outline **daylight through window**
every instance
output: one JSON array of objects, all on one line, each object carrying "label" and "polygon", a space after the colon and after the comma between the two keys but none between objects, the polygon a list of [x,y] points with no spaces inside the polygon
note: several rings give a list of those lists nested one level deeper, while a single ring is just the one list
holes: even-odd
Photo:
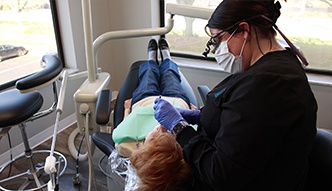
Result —
[{"label": "daylight through window", "polygon": [[57,52],[57,47],[55,37],[53,21],[50,6],[50,0],[0,0],[0,78],[0,85],[10,82],[33,73],[41,69],[41,65],[40,60],[44,54],[52,53],[52,54]]},{"label": "daylight through window", "polygon": [[[282,7],[282,14],[278,20],[277,25],[282,32],[303,52],[310,64],[308,68],[327,71],[332,71],[332,66],[331,62],[332,58],[332,36],[330,33],[332,30],[332,0],[294,0],[285,2],[280,0]],[[204,27],[207,23],[207,21],[198,19],[186,18],[179,16],[175,16],[174,28],[166,37],[171,47],[172,52],[201,56],[208,38],[204,31]],[[215,9],[221,1],[219,0],[165,0],[165,3],[174,3],[190,5]],[[168,15],[165,15],[165,19],[168,19]],[[279,35],[278,38],[282,39]]]}]

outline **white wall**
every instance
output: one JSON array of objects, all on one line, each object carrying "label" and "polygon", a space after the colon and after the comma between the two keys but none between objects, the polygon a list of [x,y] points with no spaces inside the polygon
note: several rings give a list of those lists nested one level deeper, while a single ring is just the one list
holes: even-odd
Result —
[{"label": "white wall", "polygon": [[[94,30],[94,36],[96,37],[104,32],[109,31],[133,29],[137,29],[157,27],[159,26],[159,16],[155,16],[160,14],[155,14],[154,12],[159,11],[159,1],[153,0],[140,0],[136,1],[132,0],[102,0],[94,2],[93,7],[94,16],[93,20]],[[116,40],[112,40],[102,46],[99,51],[98,58],[98,63],[101,68],[111,74],[112,78],[110,85],[110,89],[118,90],[124,80],[129,68],[132,63],[138,60],[145,60],[147,57],[147,48],[145,48],[148,42],[151,37],[144,37],[139,38],[124,39]],[[103,23],[104,18],[108,19],[107,22]],[[152,12],[154,16],[152,16]]]}]

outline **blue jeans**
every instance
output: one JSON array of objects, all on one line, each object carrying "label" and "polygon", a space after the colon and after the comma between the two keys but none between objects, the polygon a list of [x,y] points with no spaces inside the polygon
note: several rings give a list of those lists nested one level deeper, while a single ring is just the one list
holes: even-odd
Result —
[{"label": "blue jeans", "polygon": [[133,104],[149,96],[157,96],[161,95],[164,96],[182,98],[190,106],[190,102],[180,83],[181,83],[181,79],[178,68],[178,65],[169,59],[165,59],[159,66],[155,61],[151,60],[147,61],[147,62],[140,65],[139,72],[138,86],[133,93],[132,100],[132,104]]}]

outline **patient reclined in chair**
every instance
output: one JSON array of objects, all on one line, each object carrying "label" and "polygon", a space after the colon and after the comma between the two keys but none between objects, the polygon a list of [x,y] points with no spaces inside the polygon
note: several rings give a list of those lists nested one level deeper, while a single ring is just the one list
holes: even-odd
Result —
[{"label": "patient reclined in chair", "polygon": [[[154,118],[154,109],[153,111],[154,100],[158,97],[162,97],[176,107],[189,109],[190,103],[189,99],[180,84],[181,80],[177,65],[171,60],[167,48],[167,53],[162,56],[163,59],[159,66],[156,60],[156,56],[151,56],[148,61],[140,65],[138,75],[138,85],[133,94],[131,101],[131,108],[126,108],[124,114],[126,118],[117,126],[113,133],[113,140],[116,144],[116,149],[121,156],[129,157],[133,149],[138,146],[139,142],[143,141],[145,137],[158,123]],[[153,49],[157,47],[155,40],[151,40],[149,44],[149,49]]]},{"label": "patient reclined in chair", "polygon": [[[189,109],[191,105],[196,105],[197,103],[194,93],[189,84],[179,70],[177,65],[170,58],[168,46],[165,40],[161,39],[159,42],[159,48],[161,51],[162,62],[158,65],[157,60],[157,55],[150,53],[152,49],[156,50],[157,46],[155,41],[151,40],[149,44],[149,61],[140,61],[133,64],[130,69],[126,79],[119,92],[116,101],[114,112],[114,122],[115,128],[112,134],[100,133],[95,133],[92,138],[95,144],[108,156],[112,153],[115,144],[119,155],[126,157],[130,157],[132,152],[137,146],[144,147],[143,142],[147,134],[153,130],[158,123],[154,118],[154,108],[153,110],[154,101],[157,97],[161,96],[168,101],[177,107]],[[167,182],[167,187],[176,185],[180,187],[179,184],[186,186],[189,179],[191,179],[189,167],[184,161],[182,154],[181,148],[172,135],[174,144],[177,144],[178,151],[179,167],[184,169],[184,173],[178,179],[175,185],[171,180]],[[144,168],[144,163],[140,162],[141,157],[136,157],[144,153],[135,152],[135,159],[136,168]],[[97,107],[97,123],[102,120],[98,118],[100,112],[98,108],[100,105],[105,107],[101,100],[98,100]],[[151,174],[144,170],[143,176],[137,175],[141,178],[149,178]],[[106,91],[106,98],[109,103],[111,93]],[[131,99],[131,102],[127,108],[125,108],[125,102]],[[165,162],[165,169],[173,169]],[[128,113],[128,109],[131,109],[131,113],[123,119]],[[103,98],[103,90],[99,98]],[[144,185],[151,188],[153,185]],[[103,112],[102,116],[107,117]],[[168,50],[163,52],[163,48]],[[153,161],[152,157],[149,161]],[[107,120],[102,123],[107,123]],[[175,152],[173,156],[175,157]]]},{"label": "patient reclined in chair", "polygon": [[[170,59],[167,42],[163,40],[164,44],[159,42],[159,49],[163,45],[167,50],[166,54],[161,56],[164,62],[161,62],[159,66],[156,61],[157,59],[157,55],[148,54],[150,55],[149,61],[138,61],[131,65],[127,76],[118,94],[115,105],[114,112],[114,127],[118,132],[117,128],[123,120],[125,111],[124,105],[126,100],[133,98],[132,104],[132,110],[142,103],[150,105],[150,115],[152,119],[149,123],[153,123],[148,129],[144,129],[136,135],[136,128],[131,126],[126,126],[124,131],[130,132],[128,136],[132,138],[132,144],[136,145],[136,139],[143,140],[147,132],[151,131],[157,123],[154,119],[152,106],[155,98],[160,96],[168,96],[177,106],[188,108],[190,104],[197,105],[196,98],[192,89],[188,82],[183,75],[178,69],[177,65]],[[159,76],[159,71],[166,70],[172,72],[165,72],[171,74],[173,80],[177,80],[177,82],[171,84],[174,85],[180,83],[180,87],[177,87],[178,90],[169,92],[161,92],[159,88],[159,84],[154,83],[155,88],[148,91],[145,90],[148,88],[141,86],[142,90],[139,91],[139,82],[143,75],[147,73],[156,79],[154,75]],[[110,99],[111,94],[109,90],[104,90],[99,97],[97,104],[96,115],[98,124],[105,125],[108,121],[109,111]],[[92,137],[95,144],[100,149],[108,156],[114,149],[115,144],[111,134],[97,132]],[[141,75],[140,70],[142,64],[144,68]],[[150,40],[149,48],[153,47]],[[128,137],[123,137],[120,139],[128,139]],[[137,126],[142,126],[139,121]],[[149,103],[142,100],[150,100]],[[150,96],[156,96],[154,97],[148,97]],[[143,108],[138,110],[144,110]],[[131,121],[130,123],[136,123]],[[149,81],[154,81],[150,79]]]}]

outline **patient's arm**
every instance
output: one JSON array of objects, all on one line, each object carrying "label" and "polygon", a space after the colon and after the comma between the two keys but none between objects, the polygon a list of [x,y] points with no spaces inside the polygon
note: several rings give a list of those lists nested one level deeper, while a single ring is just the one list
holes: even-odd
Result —
[{"label": "patient's arm", "polygon": [[194,104],[190,103],[190,109],[192,110],[196,110],[197,108]]},{"label": "patient's arm", "polygon": [[124,106],[124,119],[128,116],[130,112],[130,108],[132,99],[127,99],[126,101],[125,99]]}]

